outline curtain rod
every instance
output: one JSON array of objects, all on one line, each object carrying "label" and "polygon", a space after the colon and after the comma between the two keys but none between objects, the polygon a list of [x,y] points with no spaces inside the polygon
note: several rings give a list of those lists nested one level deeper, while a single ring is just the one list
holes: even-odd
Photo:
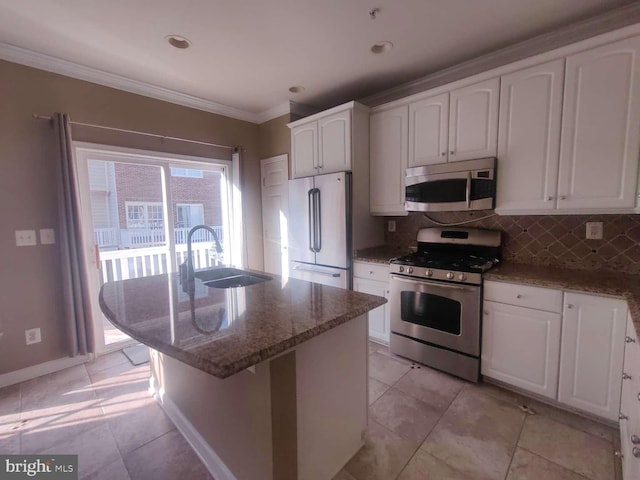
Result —
[{"label": "curtain rod", "polygon": [[[236,151],[241,148],[237,146],[224,145],[188,139],[151,133],[139,131],[106,126],[86,123],[73,121],[69,121],[70,124],[79,126],[102,129],[146,136],[158,138],[165,140],[171,140],[196,144],[214,147],[230,149],[231,150]],[[41,115],[37,114],[33,114],[33,118],[40,120],[46,120],[51,121],[54,119],[50,116]]]}]

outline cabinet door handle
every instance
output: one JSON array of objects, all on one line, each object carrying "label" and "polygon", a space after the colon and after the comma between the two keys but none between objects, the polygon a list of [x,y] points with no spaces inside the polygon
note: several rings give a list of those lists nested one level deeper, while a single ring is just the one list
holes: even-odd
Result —
[{"label": "cabinet door handle", "polygon": [[560,196],[559,197],[560,200],[565,200],[567,197],[563,195],[562,195]]},{"label": "cabinet door handle", "polygon": [[624,414],[620,412],[618,418],[620,420],[628,420],[628,416],[627,416]]},{"label": "cabinet door handle", "polygon": [[455,155],[455,153],[452,149],[449,153],[451,154],[449,155]]},{"label": "cabinet door handle", "polygon": [[555,198],[552,196],[547,196],[546,200],[549,201],[551,201]]},{"label": "cabinet door handle", "polygon": [[489,311],[485,310],[483,312],[484,315],[489,315]]},{"label": "cabinet door handle", "polygon": [[622,378],[624,380],[628,380],[632,379],[632,376],[624,372],[623,371]]},{"label": "cabinet door handle", "polygon": [[632,450],[633,457],[640,458],[640,448],[636,447],[635,446]]},{"label": "cabinet door handle", "polygon": [[628,343],[636,343],[636,339],[628,336],[625,337],[625,342]]},{"label": "cabinet door handle", "polygon": [[441,154],[442,156],[446,156],[446,152],[442,152]]},{"label": "cabinet door handle", "polygon": [[517,294],[516,297],[517,299],[521,299],[522,297],[522,295],[521,294]]},{"label": "cabinet door handle", "polygon": [[636,445],[640,444],[640,437],[636,436],[638,435],[632,434],[634,435],[631,435],[630,439],[632,443],[632,444]]},{"label": "cabinet door handle", "polygon": [[572,304],[567,304],[567,308],[570,309],[574,308],[574,305]]}]

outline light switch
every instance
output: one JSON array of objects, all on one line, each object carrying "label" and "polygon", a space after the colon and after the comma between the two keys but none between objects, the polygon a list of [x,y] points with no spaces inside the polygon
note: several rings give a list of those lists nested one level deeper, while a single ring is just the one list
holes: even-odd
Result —
[{"label": "light switch", "polygon": [[16,246],[32,246],[37,245],[36,234],[35,230],[19,230],[15,232],[16,242]]},{"label": "light switch", "polygon": [[41,244],[45,245],[50,244],[55,244],[55,233],[54,229],[40,229],[40,240]]},{"label": "light switch", "polygon": [[389,220],[387,223],[388,232],[395,232],[396,230],[396,221],[394,220]]}]

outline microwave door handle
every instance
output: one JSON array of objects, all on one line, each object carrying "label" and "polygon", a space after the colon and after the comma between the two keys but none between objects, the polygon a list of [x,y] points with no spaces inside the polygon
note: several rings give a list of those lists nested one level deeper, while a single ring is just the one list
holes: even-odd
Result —
[{"label": "microwave door handle", "polygon": [[466,200],[467,208],[470,208],[471,204],[471,192],[472,176],[472,172],[468,172],[467,177],[466,190],[465,188]]},{"label": "microwave door handle", "polygon": [[308,218],[309,232],[308,236],[309,248],[311,251],[315,253],[315,249],[312,241],[315,241],[314,215],[313,198],[313,189],[308,190]]}]

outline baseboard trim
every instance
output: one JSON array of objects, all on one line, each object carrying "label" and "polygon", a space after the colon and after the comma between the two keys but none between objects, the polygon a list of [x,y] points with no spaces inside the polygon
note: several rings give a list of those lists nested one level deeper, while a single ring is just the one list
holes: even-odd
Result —
[{"label": "baseboard trim", "polygon": [[196,453],[213,477],[218,480],[236,480],[236,478],[222,460],[205,440],[198,432],[192,424],[182,413],[171,399],[161,391],[159,392],[155,390],[154,382],[150,381],[150,389],[155,399],[164,411]]},{"label": "baseboard trim", "polygon": [[35,365],[11,372],[0,375],[0,388],[12,385],[55,372],[90,361],[93,357],[90,353],[89,355],[81,355],[74,357],[66,357]]}]

